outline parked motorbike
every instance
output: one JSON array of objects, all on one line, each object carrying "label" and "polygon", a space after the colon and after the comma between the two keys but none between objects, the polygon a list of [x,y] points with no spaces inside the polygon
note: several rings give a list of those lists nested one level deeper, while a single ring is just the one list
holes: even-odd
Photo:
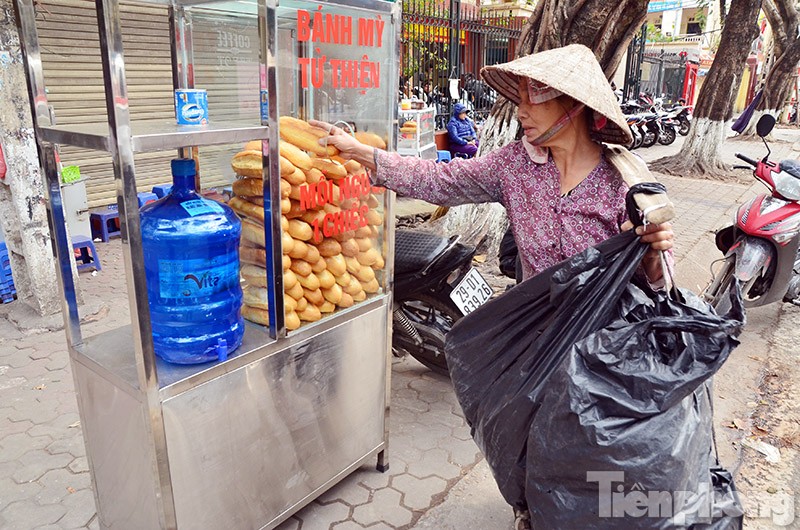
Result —
[{"label": "parked motorbike", "polygon": [[[759,162],[737,152],[736,156],[754,168],[753,176],[769,189],[771,193],[758,195],[738,208],[733,224],[718,231],[716,235],[716,245],[724,254],[721,266],[704,292],[704,298],[721,313],[729,309],[730,301],[726,294],[731,283],[737,280],[740,284],[745,307],[755,307],[782,300],[796,303],[800,289],[800,261],[797,256],[800,238],[800,161],[786,160],[777,164],[768,159],[770,151],[765,139],[768,154]],[[757,133],[764,139],[775,126],[775,118],[764,114],[757,124]]]},{"label": "parked motorbike", "polygon": [[666,110],[672,119],[678,123],[678,134],[684,136],[688,135],[692,117],[691,112],[691,107],[679,104],[677,104]]},{"label": "parked motorbike", "polygon": [[626,116],[626,121],[628,125],[633,139],[631,143],[627,147],[631,150],[639,148],[642,144],[642,135],[640,129],[639,124],[642,120],[639,116],[635,115]]},{"label": "parked motorbike", "polygon": [[652,112],[642,115],[643,122],[640,126],[643,139],[642,142],[642,147],[651,147],[659,140],[661,133],[661,127],[658,114]]},{"label": "parked motorbike", "polygon": [[659,125],[660,132],[658,138],[658,143],[665,145],[670,145],[676,140],[679,124],[666,113],[658,113]]},{"label": "parked motorbike", "polygon": [[[454,290],[461,296],[473,296],[466,287],[460,285],[467,277],[478,273],[470,267],[476,248],[458,243],[458,237],[446,238],[432,234],[409,230],[397,230],[395,236],[395,273],[392,350],[396,356],[410,355],[435,372],[446,375],[448,371],[444,353],[445,337],[452,327],[464,314],[451,297]],[[486,301],[492,293],[484,294],[477,299]]]}]

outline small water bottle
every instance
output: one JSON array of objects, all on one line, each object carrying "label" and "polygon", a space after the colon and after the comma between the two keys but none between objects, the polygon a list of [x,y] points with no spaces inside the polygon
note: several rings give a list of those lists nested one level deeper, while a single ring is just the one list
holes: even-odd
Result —
[{"label": "small water bottle", "polygon": [[141,208],[141,231],[155,354],[166,361],[179,364],[192,364],[224,359],[240,345],[244,332],[244,322],[241,315],[242,293],[239,280],[239,261],[238,250],[242,223],[228,206],[201,197],[194,190],[196,170],[193,159],[176,159],[171,162],[173,184],[171,192],[161,199]]}]

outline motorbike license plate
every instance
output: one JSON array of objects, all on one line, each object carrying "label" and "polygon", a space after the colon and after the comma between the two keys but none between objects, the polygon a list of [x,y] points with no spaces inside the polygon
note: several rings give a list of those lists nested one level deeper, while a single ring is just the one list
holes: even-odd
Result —
[{"label": "motorbike license plate", "polygon": [[462,313],[466,315],[470,313],[486,302],[491,298],[493,291],[486,281],[475,268],[471,268],[468,272],[452,291],[450,297]]}]

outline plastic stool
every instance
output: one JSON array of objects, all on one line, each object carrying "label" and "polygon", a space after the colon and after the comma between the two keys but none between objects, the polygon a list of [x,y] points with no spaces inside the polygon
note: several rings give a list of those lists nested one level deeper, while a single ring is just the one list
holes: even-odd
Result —
[{"label": "plastic stool", "polygon": [[137,194],[138,198],[138,204],[139,208],[145,205],[155,201],[159,199],[159,198],[155,193],[151,192],[141,192]]},{"label": "plastic stool", "polygon": [[112,237],[120,235],[119,220],[119,212],[115,205],[95,210],[90,213],[90,222],[92,234],[92,238],[100,238],[102,242],[107,242]]},{"label": "plastic stool", "polygon": [[443,150],[438,150],[437,153],[437,162],[444,162],[446,163],[451,161],[451,154],[449,151]]},{"label": "plastic stool", "polygon": [[161,185],[153,186],[152,191],[159,199],[162,198],[171,192],[172,186],[171,184],[165,184]]},{"label": "plastic stool", "polygon": [[[72,238],[73,251],[77,254],[75,255],[78,271],[84,270],[88,268],[93,268],[99,272],[101,269],[100,261],[95,247],[91,239],[81,235],[77,235]],[[77,263],[79,259],[81,263]]]}]

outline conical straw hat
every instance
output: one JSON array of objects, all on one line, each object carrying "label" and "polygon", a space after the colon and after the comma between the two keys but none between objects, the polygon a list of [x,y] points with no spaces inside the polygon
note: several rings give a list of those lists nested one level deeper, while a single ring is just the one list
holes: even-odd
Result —
[{"label": "conical straw hat", "polygon": [[578,44],[572,44],[567,46],[549,50],[526,56],[507,63],[484,67],[481,73],[486,82],[502,95],[518,105],[520,101],[519,92],[519,78],[524,77],[532,79],[556,89],[580,102],[597,113],[607,118],[606,125],[599,130],[592,130],[592,135],[596,140],[609,143],[627,145],[632,142],[632,137],[625,118],[621,111],[617,100],[594,54],[588,47]]}]

